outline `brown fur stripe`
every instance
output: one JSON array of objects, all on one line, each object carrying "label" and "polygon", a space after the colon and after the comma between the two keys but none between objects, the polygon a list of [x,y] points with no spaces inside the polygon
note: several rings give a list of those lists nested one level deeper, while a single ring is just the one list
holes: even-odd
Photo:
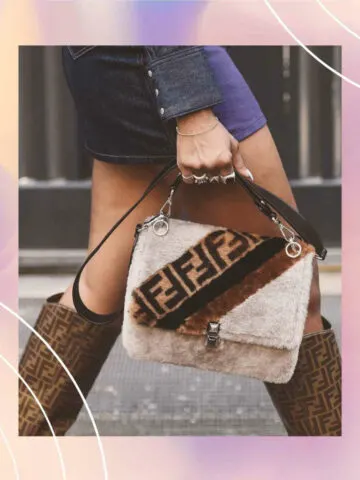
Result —
[{"label": "brown fur stripe", "polygon": [[224,316],[234,308],[242,303],[248,298],[289,269],[293,265],[299,261],[303,256],[311,251],[311,247],[302,243],[303,251],[303,255],[295,259],[288,258],[283,250],[279,252],[272,257],[263,265],[245,277],[241,283],[235,284],[225,292],[212,300],[208,303],[200,310],[186,319],[185,323],[176,330],[181,333],[200,335],[205,334],[208,322],[217,322]]}]

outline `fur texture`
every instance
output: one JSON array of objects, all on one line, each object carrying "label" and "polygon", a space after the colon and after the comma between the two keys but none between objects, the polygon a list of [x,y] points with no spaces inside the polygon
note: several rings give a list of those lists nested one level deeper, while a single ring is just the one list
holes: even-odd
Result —
[{"label": "fur texture", "polygon": [[234,307],[221,321],[221,336],[225,339],[257,344],[270,347],[290,349],[294,348],[301,342],[306,318],[312,275],[312,255],[308,254],[305,258],[291,266],[287,271],[266,285],[260,290],[239,305]]},{"label": "fur texture", "polygon": [[123,327],[123,343],[129,355],[134,359],[152,361],[199,368],[204,370],[208,370],[247,376],[272,383],[285,383],[290,380],[295,368],[297,361],[299,346],[291,350],[270,348],[257,345],[224,340],[215,348],[207,348],[203,337],[179,334],[175,332],[153,329],[126,321]]},{"label": "fur texture", "polygon": [[[123,343],[130,356],[134,358],[182,365],[243,375],[274,383],[286,383],[291,378],[296,364],[306,318],[312,274],[313,248],[302,242],[303,251],[301,257],[293,260],[286,256],[282,242],[251,234],[243,242],[236,232],[177,220],[171,220],[169,233],[164,237],[157,237],[150,228],[141,232],[134,253],[129,273],[125,303],[123,334]],[[180,286],[182,278],[174,274],[172,264],[189,251],[193,252],[197,244],[203,244],[205,255],[215,259],[217,273],[208,267],[206,271],[212,275],[197,291],[193,290],[197,279],[188,275]],[[218,347],[210,348],[205,345],[207,325],[209,321],[220,321],[220,343]],[[226,241],[211,256],[205,240],[207,236],[214,239],[224,237]],[[154,299],[138,288],[149,280],[151,293],[157,292]],[[234,248],[238,250],[233,262],[227,260]],[[135,293],[139,296],[142,307],[138,310]],[[162,295],[170,295],[166,303]],[[239,266],[235,263],[243,262],[245,266]],[[244,251],[242,243],[247,244]],[[246,275],[242,277],[244,267]],[[163,283],[169,279],[169,285]],[[215,257],[218,251],[220,258]]]}]

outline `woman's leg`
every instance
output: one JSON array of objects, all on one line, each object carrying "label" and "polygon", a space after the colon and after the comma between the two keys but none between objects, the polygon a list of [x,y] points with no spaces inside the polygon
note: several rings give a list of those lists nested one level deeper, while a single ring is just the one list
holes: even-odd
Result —
[{"label": "woman's leg", "polygon": [[[71,284],[64,295],[58,294],[49,298],[43,307],[35,326],[36,331],[47,341],[67,366],[85,397],[89,392],[121,330],[122,314],[114,322],[104,325],[94,325],[76,313],[72,307]],[[92,260],[86,269],[80,283],[80,288],[83,300],[88,307],[99,313],[106,313],[122,309],[128,264],[134,236],[135,225],[147,216],[157,212],[168,193],[168,183],[164,180],[127,219],[104,245],[100,251]],[[19,371],[45,409],[56,435],[64,435],[75,421],[83,403],[71,380],[61,365],[44,344],[32,333],[20,362]],[[115,222],[133,205],[159,170],[159,167],[151,166],[136,167],[111,165],[95,161],[93,171],[91,222],[89,251],[96,246]],[[43,436],[52,435],[41,411],[27,388],[20,381],[19,386],[19,436]]]},{"label": "woman's leg", "polygon": [[[158,212],[159,208],[169,192],[170,178],[163,180],[120,226],[105,243],[100,250],[85,268],[80,281],[80,291],[82,299],[87,307],[91,310],[98,313],[108,313],[121,309],[123,302],[130,255],[133,244],[135,228],[146,217]],[[156,174],[163,167],[148,165],[139,167],[133,166],[115,165],[94,160],[93,176],[90,232],[88,249],[89,253],[94,249],[117,220],[137,201]],[[70,285],[61,299],[61,303],[73,308],[72,295],[72,285]]]}]

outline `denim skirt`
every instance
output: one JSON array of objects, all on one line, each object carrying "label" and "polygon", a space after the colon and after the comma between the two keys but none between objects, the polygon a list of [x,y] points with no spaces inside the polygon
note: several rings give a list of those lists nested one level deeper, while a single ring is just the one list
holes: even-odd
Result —
[{"label": "denim skirt", "polygon": [[[85,148],[93,158],[101,161],[119,164],[140,164],[161,163],[176,159],[176,119],[164,121],[158,111],[151,81],[147,73],[145,54],[143,46],[93,46],[75,47],[67,46],[62,49],[63,66],[66,79],[76,106],[81,137]],[[266,120],[251,90],[223,47],[204,47],[209,63],[222,94],[222,102],[213,107],[213,111],[228,130],[240,141],[254,133],[266,124]]]}]

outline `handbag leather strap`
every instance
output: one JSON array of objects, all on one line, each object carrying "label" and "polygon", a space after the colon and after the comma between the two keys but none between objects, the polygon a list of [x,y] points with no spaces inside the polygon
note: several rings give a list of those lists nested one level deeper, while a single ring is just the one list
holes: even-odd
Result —
[{"label": "handbag leather strap", "polygon": [[[236,172],[236,182],[244,188],[262,213],[272,220],[280,215],[295,231],[301,239],[310,244],[315,248],[317,258],[324,260],[327,253],[318,234],[311,224],[299,213],[278,197],[267,190],[252,182]],[[176,168],[176,162],[171,161],[160,171],[150,183],[142,195],[118,221],[113,226],[96,247],[92,251],[85,260],[81,266],[75,278],[72,290],[73,301],[76,311],[91,323],[98,324],[105,324],[113,321],[121,315],[121,311],[105,314],[99,314],[92,311],[86,307],[81,298],[79,290],[80,278],[85,267],[101,248],[106,241],[119,226],[166,176]],[[179,174],[170,189],[174,193],[182,182],[182,178]]]}]

